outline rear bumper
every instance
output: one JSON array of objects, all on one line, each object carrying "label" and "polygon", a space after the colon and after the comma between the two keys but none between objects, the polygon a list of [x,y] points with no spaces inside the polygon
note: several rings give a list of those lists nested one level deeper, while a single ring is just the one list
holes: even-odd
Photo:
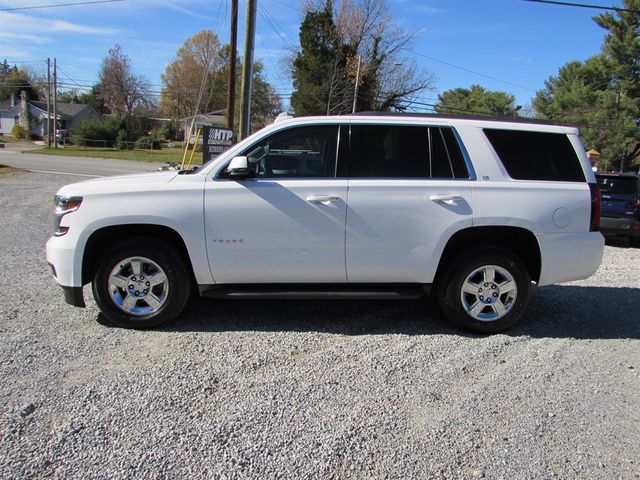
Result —
[{"label": "rear bumper", "polygon": [[599,267],[602,259],[604,247],[604,237],[598,232],[582,232],[584,233],[561,234],[545,234],[537,236],[540,247],[542,263],[539,285],[545,285],[576,280],[586,279],[595,273]]},{"label": "rear bumper", "polygon": [[640,237],[640,221],[632,217],[606,217],[602,216],[600,220],[600,231],[606,235],[618,235]]}]

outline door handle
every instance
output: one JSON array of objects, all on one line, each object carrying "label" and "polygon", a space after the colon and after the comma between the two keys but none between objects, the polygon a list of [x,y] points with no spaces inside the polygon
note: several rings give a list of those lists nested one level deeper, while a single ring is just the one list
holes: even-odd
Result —
[{"label": "door handle", "polygon": [[429,197],[430,200],[436,202],[441,202],[453,206],[464,200],[461,196],[457,195],[444,194],[440,195],[436,194],[438,195],[433,195]]},{"label": "door handle", "polygon": [[323,195],[311,195],[306,198],[306,200],[310,203],[320,203],[326,205],[330,204],[330,203],[339,201],[340,197],[331,196]]}]

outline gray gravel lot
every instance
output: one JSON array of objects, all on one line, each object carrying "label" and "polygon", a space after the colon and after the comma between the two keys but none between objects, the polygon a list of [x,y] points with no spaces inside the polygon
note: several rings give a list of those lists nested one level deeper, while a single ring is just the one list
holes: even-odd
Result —
[{"label": "gray gravel lot", "polygon": [[600,271],[587,281],[538,289],[526,318],[508,333],[487,337],[461,333],[444,322],[427,301],[386,302],[374,301],[196,301],[173,327],[140,333],[104,325],[87,288],[88,309],[66,306],[44,259],[44,245],[51,230],[52,194],[74,177],[27,173],[0,175],[0,437],[0,478],[482,478],[527,479],[538,478],[640,478],[640,250],[608,245]]}]

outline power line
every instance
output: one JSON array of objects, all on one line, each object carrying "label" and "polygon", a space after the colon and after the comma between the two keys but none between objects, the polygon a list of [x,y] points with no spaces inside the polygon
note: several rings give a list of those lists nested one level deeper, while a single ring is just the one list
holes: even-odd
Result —
[{"label": "power line", "polygon": [[529,2],[555,5],[584,8],[604,10],[620,12],[625,12],[637,14],[640,14],[640,10],[627,9],[618,7],[610,7],[598,5],[569,2],[553,0],[522,0]]},{"label": "power line", "polygon": [[287,33],[280,25],[270,12],[266,9],[264,7],[260,1],[258,1],[258,6],[263,8],[258,11],[261,15],[270,28],[278,35],[285,45],[289,50],[295,50],[295,42],[292,42]]},{"label": "power line", "polygon": [[7,64],[11,65],[12,64],[17,64],[34,63],[38,63],[42,62],[46,63],[46,60],[32,60],[26,61],[28,60],[18,61],[17,61],[13,60],[15,61],[7,61]]},{"label": "power line", "polygon": [[294,10],[299,13],[300,12],[300,8],[298,8],[286,3],[279,0],[274,0],[275,2],[280,4],[293,10]]},{"label": "power line", "polygon": [[402,49],[407,52],[441,64],[454,68],[476,75],[495,81],[532,92],[536,92],[536,90],[534,89],[498,78],[457,65],[432,57],[404,48]]},{"label": "power line", "polygon": [[119,2],[126,1],[124,0],[94,0],[90,1],[69,3],[56,4],[42,5],[23,7],[4,8],[0,8],[0,11],[12,11],[27,10],[49,8],[72,6],[90,5],[97,4],[101,4]]}]

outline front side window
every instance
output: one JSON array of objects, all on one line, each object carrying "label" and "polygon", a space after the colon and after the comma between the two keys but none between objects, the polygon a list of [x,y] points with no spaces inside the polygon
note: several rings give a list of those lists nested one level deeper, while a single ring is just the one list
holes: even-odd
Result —
[{"label": "front side window", "polygon": [[336,155],[338,132],[338,125],[323,125],[319,126],[297,127],[278,132],[252,145],[239,155],[247,156],[249,166],[254,172],[256,178],[310,178],[335,177]]}]

